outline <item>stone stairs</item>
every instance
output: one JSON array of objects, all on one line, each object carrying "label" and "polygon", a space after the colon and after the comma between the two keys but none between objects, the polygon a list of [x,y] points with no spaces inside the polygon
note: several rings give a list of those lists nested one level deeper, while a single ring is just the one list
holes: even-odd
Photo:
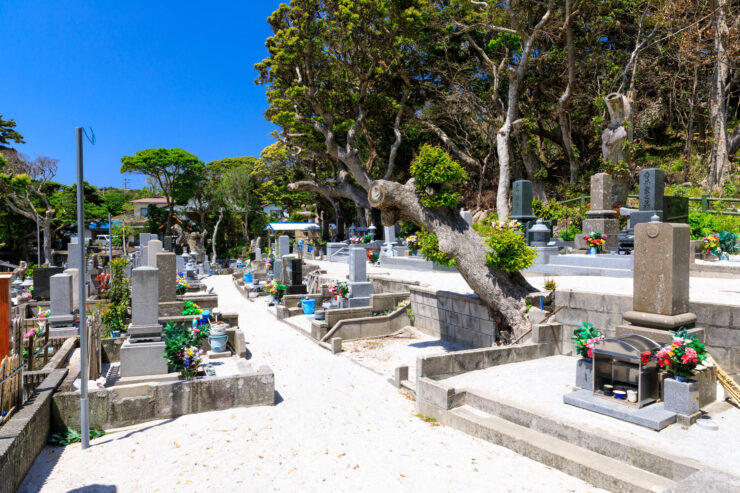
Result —
[{"label": "stone stairs", "polygon": [[456,406],[447,411],[442,419],[445,424],[485,440],[508,448],[520,454],[610,491],[629,492],[661,492],[676,486],[680,482],[703,468],[699,463],[691,459],[674,456],[664,451],[657,453],[636,443],[610,435],[601,430],[570,424],[556,417],[550,417],[507,401],[499,399],[494,400],[461,390],[452,399]]}]

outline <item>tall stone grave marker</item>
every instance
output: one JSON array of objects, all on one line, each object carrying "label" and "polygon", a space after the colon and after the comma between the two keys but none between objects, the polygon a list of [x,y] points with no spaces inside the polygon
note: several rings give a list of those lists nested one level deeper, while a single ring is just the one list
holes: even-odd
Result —
[{"label": "tall stone grave marker", "polygon": [[657,215],[663,221],[664,183],[664,171],[661,169],[652,168],[642,170],[639,175],[639,211],[632,212],[629,217],[629,227],[634,229],[637,224],[650,222],[653,215]]},{"label": "tall stone grave marker", "polygon": [[48,320],[51,326],[64,325],[69,325],[74,322],[73,309],[73,292],[76,286],[73,283],[73,276],[68,273],[55,274],[50,279],[51,301],[50,307],[51,315]]},{"label": "tall stone grave marker", "polygon": [[703,340],[705,330],[693,328],[697,318],[689,309],[689,301],[690,227],[685,224],[652,222],[638,224],[635,229],[634,271],[633,284],[633,309],[623,314],[623,319],[631,324],[617,326],[617,336],[632,333],[643,335],[659,343],[665,343],[671,340],[669,331],[685,326]]},{"label": "tall stone grave marker", "polygon": [[385,226],[384,228],[384,232],[385,244],[389,244],[394,245],[396,242],[395,225],[393,226]]},{"label": "tall stone grave marker", "polygon": [[[63,272],[72,276],[72,280],[73,288],[72,290],[73,304],[74,309],[78,309],[80,300],[79,299],[79,291],[78,287],[79,277],[79,270],[76,268],[67,268]],[[86,287],[87,290],[87,284]]]},{"label": "tall stone grave marker", "polygon": [[363,247],[352,246],[349,250],[349,284],[350,294],[349,303],[350,307],[355,307],[370,306],[370,296],[373,290],[372,283],[367,281],[366,264],[366,251]]},{"label": "tall stone grave marker", "polygon": [[153,267],[157,267],[157,254],[162,253],[162,242],[157,239],[153,239],[149,241],[147,247],[148,257],[146,265]]},{"label": "tall stone grave marker", "polygon": [[289,276],[287,280],[288,286],[287,294],[307,294],[307,286],[303,284],[302,265],[302,259],[298,258],[292,258],[288,260],[288,270]]},{"label": "tall stone grave marker", "polygon": [[[68,257],[67,255],[66,269],[79,269],[80,265],[80,244],[75,241],[71,241],[67,247]],[[74,237],[73,240],[77,240]]]},{"label": "tall stone grave marker", "polygon": [[158,280],[159,302],[170,302],[176,300],[176,282],[177,276],[176,263],[176,255],[172,252],[161,252],[156,255],[156,266],[158,270]]},{"label": "tall stone grave marker", "polygon": [[125,378],[147,375],[154,375],[167,373],[167,363],[163,356],[165,344],[161,340],[161,326],[158,322],[159,284],[157,267],[143,266],[133,269],[131,294],[132,298],[132,321],[128,328],[129,339],[123,343],[120,353],[121,369],[121,376]]},{"label": "tall stone grave marker", "polygon": [[[600,232],[607,235],[606,242],[607,249],[616,249],[619,229],[619,222],[616,218],[616,211],[611,209],[612,195],[612,176],[606,173],[599,173],[591,176],[590,203],[590,211],[587,212],[588,219],[584,220],[582,228],[584,234],[589,234],[592,232]],[[589,248],[582,235],[576,236],[576,244],[580,250]]]},{"label": "tall stone grave marker", "polygon": [[33,270],[33,300],[50,300],[50,278],[54,275],[62,273],[65,269],[62,267],[38,267]]},{"label": "tall stone grave marker", "polygon": [[281,258],[285,256],[290,255],[290,240],[289,236],[285,235],[278,236],[278,257]]}]

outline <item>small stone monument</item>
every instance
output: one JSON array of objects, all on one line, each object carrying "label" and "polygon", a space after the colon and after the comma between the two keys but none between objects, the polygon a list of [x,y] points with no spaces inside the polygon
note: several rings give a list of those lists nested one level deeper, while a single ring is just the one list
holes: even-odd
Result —
[{"label": "small stone monument", "polygon": [[662,169],[653,168],[642,170],[639,175],[639,211],[632,212],[629,217],[629,228],[633,229],[637,224],[650,222],[653,215],[657,215],[662,222],[663,218],[664,188],[664,172]]},{"label": "small stone monument", "polygon": [[33,269],[33,299],[38,300],[50,300],[50,278],[54,275],[62,273],[65,269],[61,267],[38,267]]},{"label": "small stone monument", "polygon": [[51,302],[50,307],[51,314],[49,318],[49,324],[52,326],[59,326],[70,325],[74,323],[73,306],[73,291],[77,286],[73,285],[73,276],[67,272],[53,275],[50,279]]},{"label": "small stone monument", "polygon": [[278,236],[278,257],[281,258],[285,256],[290,255],[290,240],[289,236],[285,235]]},{"label": "small stone monument", "polygon": [[386,226],[384,227],[384,231],[385,245],[395,245],[396,241],[396,238],[395,225],[393,226]]},{"label": "small stone monument", "polygon": [[[472,226],[473,222],[473,216],[471,211],[464,210],[460,210],[460,215],[465,221],[468,225],[468,226]],[[531,200],[530,202],[530,207],[531,205]]]},{"label": "small stone monument", "polygon": [[73,306],[74,309],[79,309],[79,291],[78,287],[79,277],[79,270],[76,268],[66,268],[63,272],[72,276],[72,280],[73,288],[72,292]]},{"label": "small stone monument", "polygon": [[[612,197],[612,176],[606,173],[599,173],[591,176],[590,201],[590,211],[587,212],[588,219],[584,220],[582,228],[584,234],[589,234],[592,232],[600,232],[607,235],[606,242],[606,249],[611,250],[616,249],[619,229],[619,222],[616,218],[616,211],[611,209]],[[576,235],[576,245],[578,249],[588,249],[588,246],[583,238],[583,235]]]},{"label": "small stone monument", "polygon": [[128,329],[129,339],[123,343],[120,351],[121,371],[121,376],[125,378],[147,375],[167,374],[167,362],[163,356],[165,343],[161,341],[162,328],[158,321],[159,283],[157,267],[144,266],[132,270],[132,321]]},{"label": "small stone monument", "polygon": [[349,281],[348,283],[350,292],[349,307],[357,307],[370,306],[370,296],[373,290],[372,282],[367,282],[366,263],[366,249],[353,245],[349,250]]},{"label": "small stone monument", "polygon": [[157,239],[153,239],[148,242],[147,248],[148,256],[146,265],[153,267],[157,267],[157,255],[162,252],[162,242]]},{"label": "small stone monument", "polygon": [[287,294],[307,294],[307,286],[303,284],[302,265],[302,259],[298,258],[287,259],[288,277],[285,282],[289,282],[287,292]]},{"label": "small stone monument", "polygon": [[273,273],[274,279],[283,284],[283,260],[279,258],[275,258],[273,266]]},{"label": "small stone monument", "polygon": [[176,301],[176,283],[177,279],[176,262],[176,255],[171,252],[161,252],[156,255],[156,266],[158,270],[158,280],[159,302],[167,302]]},{"label": "small stone monument", "polygon": [[75,240],[78,240],[74,237],[67,247],[67,256],[66,269],[79,269],[80,259],[80,244]]},{"label": "small stone monument", "polygon": [[633,293],[633,309],[624,313],[623,318],[628,324],[617,326],[616,331],[618,336],[634,333],[645,336],[659,343],[667,343],[672,339],[669,331],[682,327],[689,328],[689,332],[704,340],[704,329],[694,328],[697,316],[689,311],[689,274],[690,254],[689,249],[690,227],[684,224],[652,222],[638,224],[635,230]]},{"label": "small stone monument", "polygon": [[529,230],[531,225],[536,219],[532,211],[533,190],[531,181],[525,180],[517,180],[512,185],[512,211],[508,219],[517,220],[523,226],[525,231]]}]

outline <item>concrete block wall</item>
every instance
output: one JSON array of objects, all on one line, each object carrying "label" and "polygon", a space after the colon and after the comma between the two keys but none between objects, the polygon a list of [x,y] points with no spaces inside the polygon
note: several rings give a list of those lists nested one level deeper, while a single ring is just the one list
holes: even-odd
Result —
[{"label": "concrete block wall", "polygon": [[[570,340],[573,330],[583,322],[590,322],[608,336],[614,336],[616,326],[623,323],[622,314],[632,308],[632,297],[628,295],[616,295],[586,292],[556,291],[554,305],[565,307],[554,316],[554,321],[564,324],[563,339],[563,354],[573,354],[573,344]],[[701,302],[690,302],[690,310],[697,315],[697,327],[705,328],[707,332],[707,345],[709,351],[722,368],[731,373],[740,373],[740,306],[723,305]]]},{"label": "concrete block wall", "polygon": [[386,293],[409,293],[410,287],[415,286],[419,286],[419,281],[407,281],[402,279],[392,278],[382,275],[372,274],[367,277],[373,284],[373,291],[375,294]]},{"label": "concrete block wall", "polygon": [[473,348],[491,347],[497,339],[497,333],[496,324],[489,315],[488,310],[481,302],[477,296],[472,294],[468,295],[419,287],[410,286],[411,306],[414,317],[414,326],[421,331],[429,335],[461,344]]}]

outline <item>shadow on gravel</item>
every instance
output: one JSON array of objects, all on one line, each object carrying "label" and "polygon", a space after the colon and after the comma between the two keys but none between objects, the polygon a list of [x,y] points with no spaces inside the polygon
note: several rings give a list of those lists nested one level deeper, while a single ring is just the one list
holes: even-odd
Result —
[{"label": "shadow on gravel", "polygon": [[274,405],[277,405],[283,402],[284,400],[280,393],[278,391],[274,391]]},{"label": "shadow on gravel", "polygon": [[113,485],[105,485],[93,484],[69,490],[67,493],[113,493],[117,492],[117,487]]}]

